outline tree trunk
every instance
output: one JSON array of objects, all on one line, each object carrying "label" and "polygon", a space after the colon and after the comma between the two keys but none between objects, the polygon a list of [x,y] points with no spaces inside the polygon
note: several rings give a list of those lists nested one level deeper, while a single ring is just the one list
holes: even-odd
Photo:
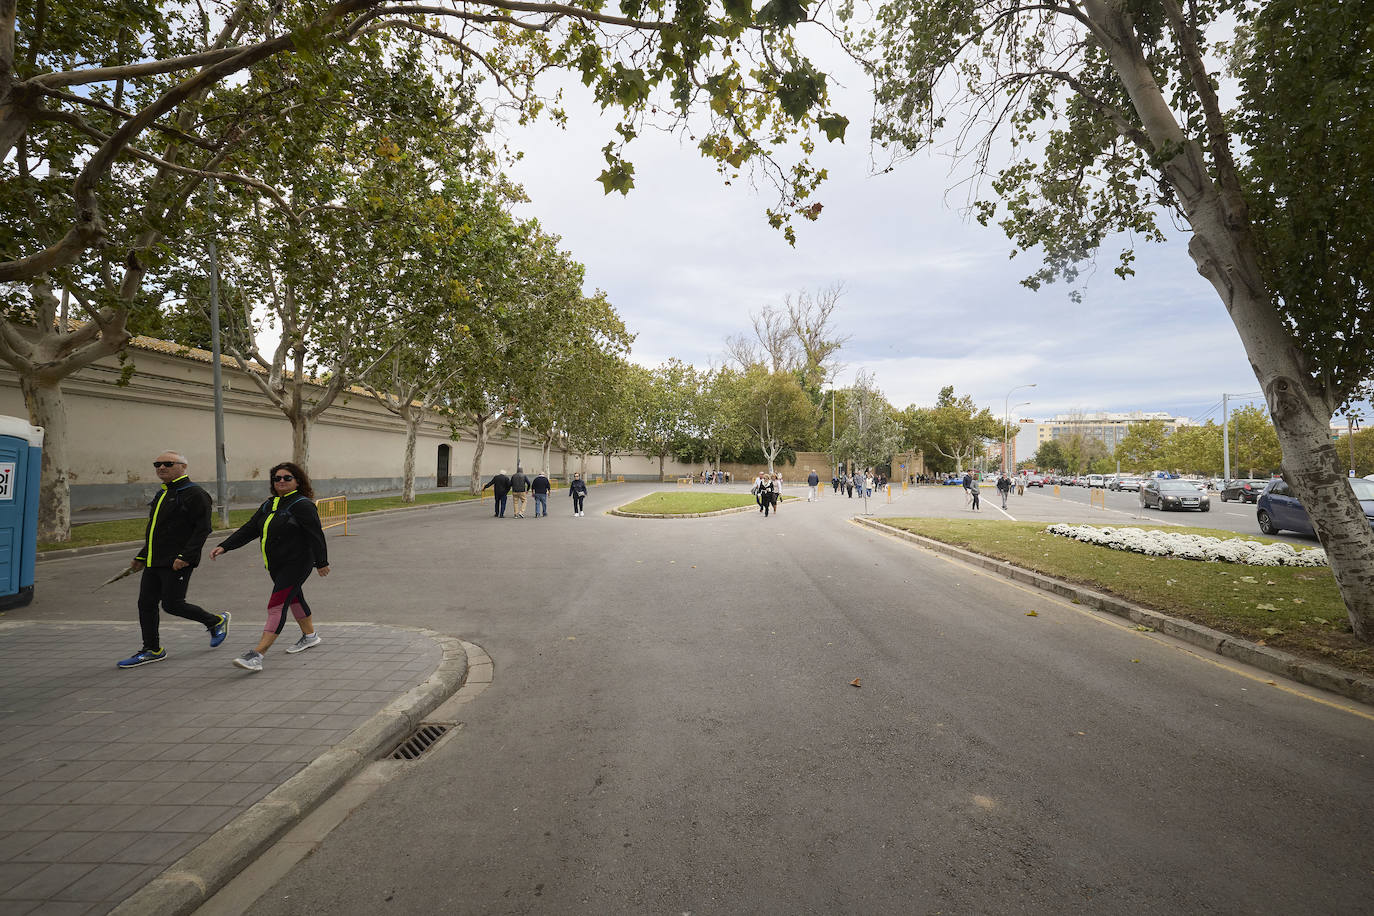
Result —
[{"label": "tree trunk", "polygon": [[303,469],[309,470],[309,455],[312,420],[306,411],[298,410],[287,415],[292,429],[292,461]]},{"label": "tree trunk", "polygon": [[659,474],[661,483],[665,478],[665,465],[666,453],[659,453],[659,460],[660,472]]},{"label": "tree trunk", "polygon": [[470,476],[470,492],[474,495],[478,495],[482,492],[481,473],[482,459],[490,430],[491,418],[481,415],[474,416],[475,444]]},{"label": "tree trunk", "polygon": [[400,410],[406,429],[406,435],[403,464],[403,487],[402,502],[409,504],[415,502],[415,453],[418,428],[423,415],[422,411],[409,404]]},{"label": "tree trunk", "polygon": [[40,542],[65,542],[70,540],[70,525],[71,515],[65,403],[60,380],[38,379],[27,373],[20,373],[20,383],[31,423],[44,428],[45,435],[42,453],[39,495],[37,537]]}]

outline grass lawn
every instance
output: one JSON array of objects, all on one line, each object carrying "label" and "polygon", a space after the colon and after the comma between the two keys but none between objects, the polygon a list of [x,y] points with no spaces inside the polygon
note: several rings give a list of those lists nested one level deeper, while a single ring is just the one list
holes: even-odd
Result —
[{"label": "grass lawn", "polygon": [[[754,497],[748,494],[681,491],[669,491],[650,494],[620,507],[619,511],[635,513],[672,515],[710,512],[725,509],[756,505]],[[796,497],[784,497],[785,501]]]},{"label": "grass lawn", "polygon": [[[1231,634],[1374,677],[1374,648],[1357,640],[1349,630],[1348,616],[1328,568],[1261,567],[1146,556],[1083,543],[1044,532],[1045,523],[907,518],[884,519],[895,527],[1088,587]],[[1134,527],[1217,537],[1237,537],[1236,532],[1142,524]],[[1268,537],[1245,538],[1272,543]]]},{"label": "grass lawn", "polygon": [[[38,551],[81,547],[140,540],[143,536],[146,524],[146,517],[73,525],[71,532],[71,540],[63,543],[39,543]],[[378,510],[405,506],[400,497],[388,497],[348,499],[349,516]],[[456,502],[474,499],[469,493],[434,493],[418,494],[414,505]],[[238,509],[229,511],[230,528],[236,528],[248,520],[255,510]],[[215,528],[219,530],[219,512],[214,512],[213,519]]]}]

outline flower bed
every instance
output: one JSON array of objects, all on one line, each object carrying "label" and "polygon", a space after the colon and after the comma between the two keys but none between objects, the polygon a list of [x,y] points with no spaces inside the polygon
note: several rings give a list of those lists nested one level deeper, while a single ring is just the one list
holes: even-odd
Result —
[{"label": "flower bed", "polygon": [[1163,556],[1204,561],[1237,563],[1258,566],[1318,567],[1327,565],[1326,555],[1321,548],[1297,549],[1285,542],[1265,543],[1239,538],[1226,539],[1130,527],[1121,528],[1063,524],[1054,524],[1045,529],[1049,533],[1074,539],[1086,543],[1153,556]]}]

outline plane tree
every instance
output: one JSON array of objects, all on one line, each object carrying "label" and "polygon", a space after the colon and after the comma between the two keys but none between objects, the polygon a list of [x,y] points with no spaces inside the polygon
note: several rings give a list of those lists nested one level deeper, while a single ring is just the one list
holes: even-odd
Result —
[{"label": "plane tree", "polygon": [[[1346,480],[1328,422],[1343,405],[1366,396],[1374,370],[1374,350],[1361,344],[1374,328],[1374,214],[1368,204],[1374,186],[1374,122],[1362,115],[1374,90],[1374,44],[1369,41],[1370,1],[1313,4],[1292,0],[1042,0],[885,0],[857,43],[874,79],[878,107],[873,136],[899,157],[951,136],[978,178],[975,211],[983,223],[997,221],[1020,251],[1038,251],[1042,265],[1023,282],[1034,289],[1052,280],[1077,281],[1084,262],[1117,238],[1162,240],[1168,219],[1187,227],[1189,256],[1230,317],[1267,402],[1283,453],[1283,468],[1314,522],[1358,637],[1374,640],[1374,533]],[[1218,88],[1229,68],[1239,92],[1229,109]],[[1114,269],[1125,278],[1134,272],[1134,251],[1127,246]],[[995,169],[991,157],[1006,144],[1011,149],[1006,167]]]},{"label": "plane tree", "polygon": [[[771,183],[778,193],[767,219],[792,237],[792,218],[815,219],[822,208],[813,195],[824,174],[806,161],[814,136],[842,139],[848,121],[828,109],[827,79],[798,49],[794,32],[813,12],[796,0],[770,0],[758,9],[731,0],[722,6],[652,0],[625,4],[617,13],[592,4],[479,0],[447,7],[408,0],[348,0],[262,4],[214,0],[191,5],[165,0],[75,0],[29,4],[0,0],[0,347],[0,356],[17,371],[31,418],[48,429],[40,497],[43,538],[68,538],[69,504],[62,380],[98,359],[118,353],[165,297],[156,288],[189,204],[208,179],[251,189],[282,206],[290,195],[251,169],[252,160],[291,138],[292,118],[329,97],[301,86],[259,81],[260,75],[297,68],[335,70],[355,50],[408,37],[446,56],[445,74],[491,87],[495,104],[518,118],[567,116],[541,92],[540,76],[555,68],[574,72],[611,113],[600,179],[608,193],[629,191],[635,180],[627,145],[648,128],[681,131],[728,177],[744,174]],[[780,162],[772,151],[783,146],[795,163]],[[221,105],[221,96],[249,102]]]}]

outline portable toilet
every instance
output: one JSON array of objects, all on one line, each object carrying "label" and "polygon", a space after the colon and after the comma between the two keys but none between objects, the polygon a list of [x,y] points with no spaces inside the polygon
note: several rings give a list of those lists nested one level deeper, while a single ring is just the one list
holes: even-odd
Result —
[{"label": "portable toilet", "polygon": [[44,430],[16,417],[0,416],[0,608],[27,605],[32,599],[34,583],[37,540],[38,503]]}]

